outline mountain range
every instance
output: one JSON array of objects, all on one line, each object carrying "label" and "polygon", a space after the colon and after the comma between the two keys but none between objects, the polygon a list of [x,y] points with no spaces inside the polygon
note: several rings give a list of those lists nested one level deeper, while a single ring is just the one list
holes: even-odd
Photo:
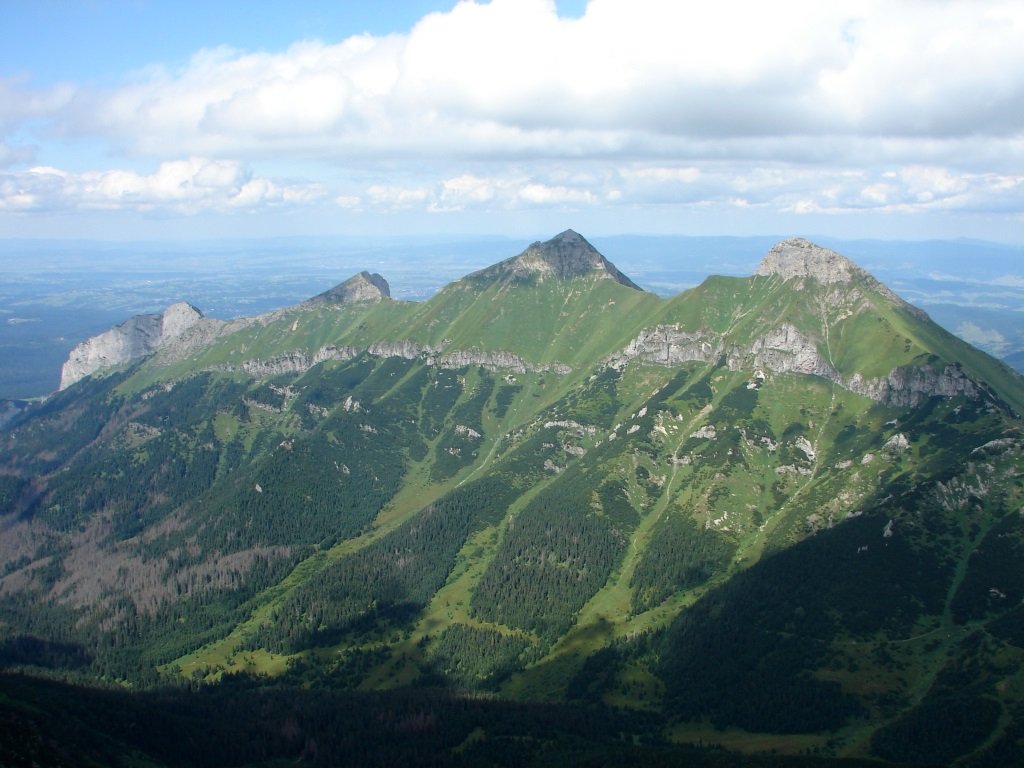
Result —
[{"label": "mountain range", "polygon": [[[78,346],[65,364],[59,393],[11,419],[0,433],[0,624],[5,634],[6,728],[18,732],[84,719],[62,701],[91,701],[103,687],[216,699],[221,712],[241,712],[256,693],[266,698],[260,726],[281,736],[213,764],[257,764],[280,758],[325,762],[310,742],[329,743],[328,726],[287,697],[370,697],[382,733],[433,733],[431,760],[492,764],[557,761],[569,751],[586,759],[725,765],[733,752],[785,754],[744,761],[801,765],[801,755],[928,764],[1001,765],[1024,761],[1024,547],[1022,456],[1024,379],[998,361],[954,337],[846,257],[799,238],[775,244],[751,277],[716,277],[667,300],[642,290],[572,230],[446,286],[426,302],[395,301],[385,278],[366,271],[298,305],[251,318],[215,321],[187,303],[133,319]],[[83,743],[104,759],[195,762],[195,753],[91,721]],[[20,756],[49,755],[47,743],[23,738]],[[450,714],[465,701],[486,701],[460,720]],[[579,715],[602,726],[581,741]],[[117,714],[130,705],[110,693],[103,706]],[[230,734],[238,721],[225,713],[218,726]],[[529,738],[541,718],[557,725]],[[160,720],[161,699],[145,703]]]}]

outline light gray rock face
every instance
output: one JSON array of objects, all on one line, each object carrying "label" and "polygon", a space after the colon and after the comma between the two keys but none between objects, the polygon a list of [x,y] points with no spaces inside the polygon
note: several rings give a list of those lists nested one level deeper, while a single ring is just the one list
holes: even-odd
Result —
[{"label": "light gray rock face", "polygon": [[160,344],[166,343],[177,338],[203,318],[202,312],[192,305],[186,302],[178,302],[168,307],[164,312],[161,319],[161,327]]},{"label": "light gray rock face", "polygon": [[479,366],[492,371],[505,371],[522,374],[528,372],[552,372],[562,375],[566,375],[572,372],[571,367],[560,363],[555,363],[550,365],[529,363],[519,356],[513,353],[505,351],[492,351],[486,352],[474,349],[467,350],[456,350],[433,357],[428,357],[427,362],[442,368],[455,369],[470,366]]},{"label": "light gray rock face", "polygon": [[[921,319],[927,319],[927,314],[922,310],[906,302],[886,286],[846,257],[834,251],[817,245],[803,238],[793,238],[775,244],[762,260],[754,274],[761,276],[777,276],[785,281],[810,279],[822,284],[842,286],[859,283],[884,297],[890,302]],[[841,296],[850,301],[859,293],[854,288],[852,293],[835,293],[835,296]]]},{"label": "light gray rock face", "polygon": [[676,365],[690,361],[711,362],[718,359],[724,351],[722,335],[707,331],[700,331],[693,333],[680,330],[678,326],[659,325],[649,329],[645,329],[620,352],[612,356],[607,362],[614,367],[621,367],[633,359],[639,358],[645,362],[664,365]]},{"label": "light gray rock face", "polygon": [[366,350],[369,354],[379,357],[399,357],[410,360],[423,356],[436,354],[442,351],[442,347],[433,347],[406,340],[395,342],[378,342],[371,345]]},{"label": "light gray rock face", "polygon": [[135,316],[117,326],[89,339],[75,347],[62,367],[60,389],[64,389],[88,375],[104,369],[133,362],[151,354],[163,345],[167,344],[182,336],[203,317],[200,311],[186,302],[180,302],[168,307],[163,314],[147,314]]},{"label": "light gray rock face", "polygon": [[299,308],[309,308],[320,305],[331,304],[346,304],[368,302],[378,302],[386,298],[390,298],[390,287],[386,280],[379,274],[363,271],[344,282],[300,304]]},{"label": "light gray rock face", "polygon": [[239,366],[246,373],[256,378],[266,378],[286,373],[301,373],[322,362],[329,361],[346,361],[356,357],[360,351],[352,347],[338,347],[334,345],[326,345],[312,355],[300,350],[265,360],[256,359],[245,361]]},{"label": "light gray rock face", "polygon": [[819,352],[816,344],[802,334],[791,324],[785,323],[759,337],[747,348],[732,347],[727,356],[727,365],[730,370],[748,370],[763,369],[779,372],[794,372],[819,376],[834,381],[839,381],[839,374],[835,369]]},{"label": "light gray rock face", "polygon": [[762,276],[776,275],[786,280],[805,277],[814,279],[821,283],[841,283],[850,282],[854,275],[864,274],[862,270],[845,257],[838,253],[801,238],[794,238],[775,244],[761,262],[755,274]]},{"label": "light gray rock face", "polygon": [[[254,323],[265,322],[278,316],[279,312],[253,318],[242,318],[227,322],[205,318],[199,310],[185,301],[170,305],[162,314],[139,315],[103,333],[91,338],[74,348],[62,368],[60,390],[64,389],[84,377],[101,370],[129,363],[157,352],[160,365],[174,363],[208,346],[218,338]],[[300,304],[298,309],[307,309],[322,305],[377,302],[390,297],[390,286],[382,276],[363,271],[341,284]],[[304,370],[321,361],[301,353],[294,353],[299,356],[292,359],[287,356],[269,361],[249,360],[242,367],[251,370],[252,375],[267,376],[293,370]]]},{"label": "light gray rock face", "polygon": [[161,365],[170,365],[180,361],[209,347],[219,338],[241,330],[251,325],[263,322],[266,316],[256,316],[223,321],[211,318],[203,317],[173,337],[164,337],[153,358]]},{"label": "light gray rock face", "polygon": [[150,354],[155,348],[161,332],[161,316],[155,313],[136,316],[77,345],[71,352],[61,371],[60,390],[64,389],[83,378],[99,370],[123,364]]},{"label": "light gray rock face", "polygon": [[429,360],[441,368],[456,369],[468,366],[480,366],[492,371],[503,370],[515,373],[523,374],[530,370],[540,370],[538,368],[529,364],[519,356],[509,352],[500,351],[492,352],[482,352],[478,350],[470,349],[468,350],[457,350],[443,354]]},{"label": "light gray rock face", "polygon": [[642,290],[602,255],[585,239],[573,230],[567,230],[548,241],[534,243],[518,256],[503,261],[468,276],[469,280],[486,279],[503,279],[520,280],[530,278],[544,279],[549,278],[565,279],[580,276],[590,276],[600,279],[612,279],[627,287]]},{"label": "light gray rock face", "polygon": [[840,377],[834,368],[819,352],[815,343],[803,335],[793,326],[787,323],[770,330],[746,346],[726,345],[723,335],[707,330],[688,332],[669,326],[658,326],[645,330],[622,350],[609,358],[606,363],[619,368],[635,358],[647,363],[672,366],[687,362],[715,362],[723,358],[729,370],[752,370],[763,369],[778,372],[796,372],[821,376],[835,381]]},{"label": "light gray rock face", "polygon": [[375,357],[398,357],[409,360],[421,359],[428,365],[449,369],[456,369],[468,366],[480,366],[492,371],[505,371],[522,374],[528,372],[553,372],[563,376],[572,372],[572,368],[561,363],[545,364],[531,364],[513,353],[504,351],[456,350],[444,353],[443,348],[419,344],[409,341],[395,342],[378,342],[364,349],[327,345],[311,355],[301,350],[297,350],[265,360],[255,359],[245,361],[238,365],[219,366],[217,370],[243,371],[256,378],[266,378],[286,373],[303,373],[319,363],[326,361],[344,361],[352,359],[364,352]]},{"label": "light gray rock face", "polygon": [[819,350],[816,342],[801,333],[792,325],[785,323],[756,338],[748,346],[726,345],[722,335],[706,330],[691,333],[669,326],[658,326],[645,330],[622,350],[606,360],[606,364],[620,369],[634,359],[649,364],[673,366],[688,362],[716,362],[724,356],[726,367],[734,371],[770,371],[776,373],[791,372],[819,376],[851,391],[887,405],[913,407],[933,396],[948,398],[961,396],[972,400],[981,396],[979,388],[958,366],[950,364],[940,369],[929,365],[895,368],[886,377],[868,379],[858,372],[849,377],[843,377]]},{"label": "light gray rock face", "polygon": [[981,394],[977,386],[958,366],[951,364],[938,368],[926,364],[919,367],[899,367],[892,370],[886,378],[865,379],[858,373],[844,384],[852,391],[888,405],[912,407],[933,396],[939,396],[947,398],[962,396],[969,399],[977,399]]}]

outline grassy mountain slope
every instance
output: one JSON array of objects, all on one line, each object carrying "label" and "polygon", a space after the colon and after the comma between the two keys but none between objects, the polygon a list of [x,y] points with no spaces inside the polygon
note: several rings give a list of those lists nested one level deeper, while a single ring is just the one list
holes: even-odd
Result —
[{"label": "grassy mountain slope", "polygon": [[426,303],[326,299],[275,313],[201,345],[164,351],[131,369],[85,379],[15,422],[3,435],[0,607],[7,665],[82,681],[101,679],[140,686],[173,679],[213,684],[243,672],[271,675],[277,686],[372,691],[427,687],[490,692],[504,701],[617,707],[652,720],[640,730],[674,742],[724,743],[730,748],[973,765],[1023,756],[1024,682],[1016,551],[1024,546],[1021,377],[943,331],[841,256],[799,240],[776,245],[753,278],[714,278],[666,302],[636,288],[573,232],[450,285]]},{"label": "grassy mountain slope", "polygon": [[651,294],[625,287],[613,280],[594,280],[584,275],[565,279],[539,282],[492,283],[466,278],[451,285],[427,302],[412,325],[419,330],[410,337],[423,343],[439,345],[447,339],[454,348],[508,351],[536,364],[560,363],[576,368],[587,366],[624,345],[632,325],[661,302]]}]

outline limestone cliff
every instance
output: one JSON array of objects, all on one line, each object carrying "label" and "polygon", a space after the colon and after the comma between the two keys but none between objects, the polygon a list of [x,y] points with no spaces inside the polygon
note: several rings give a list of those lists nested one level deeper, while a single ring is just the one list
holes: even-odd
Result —
[{"label": "limestone cliff", "polygon": [[96,336],[90,338],[75,347],[62,367],[60,389],[65,389],[86,376],[103,369],[133,362],[149,355],[162,346],[180,337],[203,318],[201,311],[185,301],[170,305],[162,314],[148,314],[138,315]]},{"label": "limestone cliff", "polygon": [[852,391],[893,406],[914,407],[932,396],[947,397],[963,396],[969,399],[977,399],[981,393],[978,387],[957,364],[949,364],[939,368],[928,364],[918,367],[896,367],[884,378],[866,379],[857,373],[844,384]]},{"label": "limestone cliff", "polygon": [[621,351],[613,355],[607,362],[614,367],[621,368],[631,360],[636,359],[649,363],[672,366],[691,361],[710,362],[719,358],[724,351],[722,335],[707,331],[689,332],[681,330],[678,326],[659,325],[652,328],[645,329]]},{"label": "limestone cliff", "polygon": [[764,369],[779,372],[794,372],[818,376],[834,381],[839,381],[839,375],[835,368],[819,352],[817,344],[791,324],[785,322],[754,339],[752,343],[743,347],[735,346],[730,349],[727,355],[727,366],[732,370],[749,370]]},{"label": "limestone cliff", "polygon": [[[236,319],[228,322],[205,318],[200,310],[185,301],[170,305],[162,314],[145,314],[136,316],[76,346],[62,368],[60,390],[64,389],[86,376],[101,370],[133,362],[158,352],[160,364],[170,364],[206,347],[222,336],[232,333],[254,323],[266,322],[279,316],[283,309],[262,316]],[[324,305],[340,305],[361,302],[377,302],[390,297],[390,286],[381,275],[363,271],[342,283],[301,303],[293,309],[305,310]],[[296,360],[246,361],[245,369],[254,375],[269,375],[287,370],[306,369],[326,358],[311,358],[303,353]]]},{"label": "limestone cliff", "polygon": [[780,242],[771,248],[760,264],[755,274],[762,276],[776,275],[785,280],[800,278],[812,278],[821,283],[841,283],[850,282],[854,276],[864,274],[854,263],[837,252],[824,248],[802,238],[794,238]]},{"label": "limestone cliff", "polygon": [[443,347],[424,345],[406,340],[398,342],[377,342],[365,348],[346,346],[326,345],[312,354],[299,349],[264,360],[258,359],[247,360],[238,365],[220,365],[215,370],[228,371],[242,371],[256,378],[267,378],[287,373],[303,373],[319,363],[327,361],[346,361],[364,353],[376,357],[400,357],[408,360],[421,359],[428,365],[449,369],[457,369],[468,366],[480,366],[488,370],[514,373],[539,372],[551,372],[561,375],[572,373],[572,368],[562,363],[536,364],[528,362],[518,355],[504,351],[485,352],[476,349],[444,351]]},{"label": "limestone cliff", "polygon": [[776,276],[785,281],[797,281],[798,286],[804,280],[814,280],[821,284],[841,287],[836,295],[856,296],[858,292],[857,285],[875,293],[920,319],[927,319],[927,314],[922,310],[906,302],[873,276],[843,255],[802,238],[791,238],[774,245],[762,260],[754,275],[767,277]]},{"label": "limestone cliff", "polygon": [[814,341],[791,324],[784,323],[765,332],[747,344],[729,343],[727,336],[706,330],[690,333],[671,326],[659,326],[644,330],[622,350],[608,358],[607,364],[620,369],[633,360],[656,365],[673,366],[688,362],[723,362],[726,368],[735,371],[768,371],[776,373],[797,373],[819,376],[853,392],[890,406],[913,407],[932,396],[978,398],[981,394],[979,387],[958,365],[950,364],[940,368],[929,365],[896,367],[885,377],[867,378],[860,373],[844,376],[822,355]]}]

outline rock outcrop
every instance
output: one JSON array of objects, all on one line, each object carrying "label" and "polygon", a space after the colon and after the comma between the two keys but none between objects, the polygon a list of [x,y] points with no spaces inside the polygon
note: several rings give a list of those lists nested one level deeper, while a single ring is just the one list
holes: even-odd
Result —
[{"label": "rock outcrop", "polygon": [[652,328],[645,329],[620,352],[612,356],[606,363],[614,367],[622,367],[631,360],[638,358],[645,362],[670,366],[693,361],[710,362],[718,359],[724,351],[722,335],[707,331],[689,332],[680,330],[678,326],[659,325]]},{"label": "rock outcrop", "polygon": [[839,380],[839,373],[819,352],[816,344],[790,324],[784,323],[758,337],[747,345],[728,345],[725,335],[706,330],[688,332],[669,326],[657,326],[643,331],[622,350],[609,358],[607,364],[619,368],[635,358],[648,363],[672,366],[687,362],[722,362],[731,370],[769,370],[775,372],[795,372],[820,376],[835,381]]},{"label": "rock outcrop", "polygon": [[428,357],[427,362],[443,368],[456,369],[468,366],[479,366],[492,371],[505,371],[522,374],[528,372],[553,372],[560,375],[566,375],[572,372],[572,367],[560,363],[546,364],[534,364],[513,353],[505,351],[494,351],[486,352],[474,349],[456,350],[434,357]]},{"label": "rock outcrop", "polygon": [[941,368],[926,364],[918,367],[906,366],[895,368],[885,378],[866,379],[857,373],[844,384],[852,391],[888,405],[906,407],[914,407],[930,397],[937,396],[948,398],[960,396],[970,399],[977,399],[981,393],[977,385],[957,365],[949,364]]},{"label": "rock outcrop", "polygon": [[981,394],[979,388],[959,366],[950,364],[940,368],[929,365],[896,367],[885,377],[869,379],[858,373],[845,377],[821,354],[816,343],[790,324],[784,323],[744,345],[728,344],[724,336],[708,330],[687,332],[671,326],[657,326],[643,331],[622,350],[607,359],[606,364],[620,369],[634,359],[649,364],[673,366],[688,362],[721,362],[731,371],[770,371],[776,373],[792,372],[821,377],[860,395],[890,406],[913,407],[932,396],[977,399]]},{"label": "rock outcrop", "polygon": [[160,333],[160,341],[157,346],[177,338],[203,318],[202,312],[192,305],[186,302],[178,302],[168,307],[161,316]]},{"label": "rock outcrop", "polygon": [[369,346],[366,351],[373,356],[382,357],[399,357],[410,360],[425,356],[430,356],[440,353],[444,348],[421,344],[408,340],[390,342],[377,342]]},{"label": "rock outcrop", "polygon": [[801,238],[791,238],[774,245],[762,260],[754,275],[767,277],[776,276],[785,281],[810,279],[822,284],[860,284],[920,319],[929,318],[924,311],[906,302],[885,285],[845,256]]},{"label": "rock outcrop", "polygon": [[237,368],[256,378],[266,378],[287,373],[303,372],[322,362],[329,361],[344,361],[352,359],[359,354],[359,350],[352,347],[338,347],[334,345],[327,345],[317,350],[316,354],[310,355],[303,351],[297,350],[287,354],[276,356],[267,360],[254,359],[245,361]]},{"label": "rock outcrop", "polygon": [[256,378],[267,378],[286,373],[303,373],[321,362],[350,360],[363,353],[376,357],[398,357],[409,360],[421,359],[428,365],[449,369],[456,369],[468,366],[479,366],[492,371],[503,371],[522,374],[528,372],[552,372],[564,376],[572,372],[572,367],[560,363],[544,364],[529,363],[519,356],[506,351],[455,350],[445,353],[442,347],[434,347],[409,341],[396,342],[379,342],[362,349],[346,346],[325,345],[312,355],[302,350],[297,350],[264,360],[258,359],[247,360],[237,365],[220,365],[215,370],[226,371],[242,371]]},{"label": "rock outcrop", "polygon": [[582,236],[570,229],[545,242],[538,242],[531,245],[521,254],[469,275],[467,279],[473,281],[497,279],[513,281],[517,280],[554,278],[565,279],[581,276],[589,276],[599,279],[611,279],[633,289],[642,290],[602,255]]},{"label": "rock outcrop", "polygon": [[778,276],[785,280],[808,277],[825,284],[850,282],[855,275],[863,274],[863,271],[847,258],[836,252],[822,247],[801,238],[793,238],[781,242],[773,246],[762,260],[755,274],[762,276]]},{"label": "rock outcrop", "polygon": [[821,355],[816,344],[798,331],[796,327],[788,323],[784,323],[755,339],[752,344],[744,348],[732,347],[727,354],[726,361],[730,370],[750,370],[763,369],[779,372],[794,372],[818,376],[834,381],[839,381],[839,375],[835,368]]},{"label": "rock outcrop", "polygon": [[201,311],[184,301],[169,306],[162,314],[149,314],[137,315],[107,331],[88,339],[75,347],[62,367],[60,386],[62,390],[96,371],[133,362],[151,354],[162,346],[180,337],[203,318]]},{"label": "rock outcrop", "polygon": [[[60,387],[61,391],[86,376],[101,370],[137,361],[158,352],[160,364],[171,364],[207,347],[220,337],[237,331],[254,323],[267,322],[279,316],[282,310],[251,318],[240,318],[226,322],[204,317],[201,311],[187,302],[179,302],[170,306],[161,314],[138,315],[105,332],[91,338],[75,347],[62,367]],[[324,305],[340,305],[364,302],[377,302],[390,297],[390,286],[381,275],[363,271],[342,283],[298,305],[296,309],[305,310]],[[267,376],[294,370],[304,370],[326,359],[349,359],[331,356],[345,351],[327,352],[322,350],[313,356],[300,352],[267,361],[255,360],[247,361],[240,367],[255,376]],[[317,358],[322,353],[329,357]]]}]

